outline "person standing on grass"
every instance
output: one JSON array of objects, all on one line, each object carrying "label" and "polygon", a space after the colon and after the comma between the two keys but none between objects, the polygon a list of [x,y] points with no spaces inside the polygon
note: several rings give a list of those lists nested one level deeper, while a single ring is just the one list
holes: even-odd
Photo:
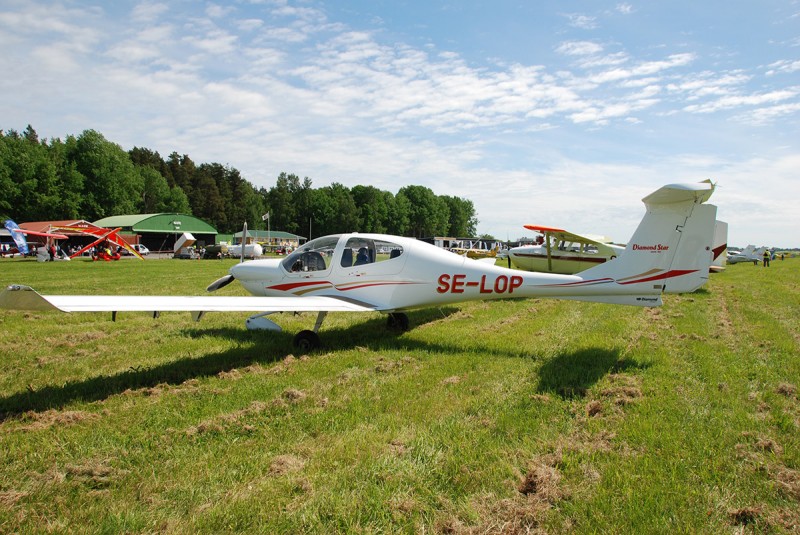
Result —
[{"label": "person standing on grass", "polygon": [[768,249],[765,249],[764,253],[763,254],[763,267],[769,267],[770,263],[770,253]]}]

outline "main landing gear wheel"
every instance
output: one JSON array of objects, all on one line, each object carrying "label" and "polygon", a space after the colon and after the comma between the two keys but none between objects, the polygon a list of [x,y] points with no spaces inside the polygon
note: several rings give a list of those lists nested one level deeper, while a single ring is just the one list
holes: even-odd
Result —
[{"label": "main landing gear wheel", "polygon": [[318,335],[314,331],[308,330],[301,331],[294,337],[293,344],[295,348],[304,353],[313,351],[320,347],[321,343]]},{"label": "main landing gear wheel", "polygon": [[407,315],[404,313],[389,313],[387,320],[387,326],[389,330],[400,332],[404,332],[408,330],[409,326],[409,321]]}]

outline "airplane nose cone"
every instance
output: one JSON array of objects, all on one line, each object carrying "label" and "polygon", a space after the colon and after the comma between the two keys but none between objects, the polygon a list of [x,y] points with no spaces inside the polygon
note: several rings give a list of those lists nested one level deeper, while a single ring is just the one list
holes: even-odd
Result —
[{"label": "airplane nose cone", "polygon": [[269,259],[265,260],[258,260],[240,263],[235,265],[230,268],[229,272],[235,279],[243,282],[259,280],[268,281],[272,280],[279,275],[280,265],[280,259]]}]

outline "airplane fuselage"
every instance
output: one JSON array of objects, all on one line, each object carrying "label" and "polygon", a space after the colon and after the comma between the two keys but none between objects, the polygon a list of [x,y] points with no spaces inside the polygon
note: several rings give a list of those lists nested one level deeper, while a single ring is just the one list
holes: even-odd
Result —
[{"label": "airplane fuselage", "polygon": [[[465,301],[510,298],[601,295],[609,294],[609,287],[614,286],[614,293],[641,296],[645,294],[657,297],[661,292],[661,286],[651,283],[644,291],[641,284],[619,283],[610,278],[589,280],[576,276],[526,272],[494,265],[489,262],[470,259],[411,238],[372,234],[346,234],[321,245],[315,240],[300,248],[285,259],[270,259],[247,262],[232,267],[230,273],[254,296],[319,296],[332,297],[369,306],[380,311],[391,311]],[[354,253],[352,244],[359,245],[366,244],[375,251],[382,247],[400,252],[395,257],[374,255],[368,262],[351,266],[349,258]],[[321,263],[307,265],[301,261],[302,257],[323,252]]]}]

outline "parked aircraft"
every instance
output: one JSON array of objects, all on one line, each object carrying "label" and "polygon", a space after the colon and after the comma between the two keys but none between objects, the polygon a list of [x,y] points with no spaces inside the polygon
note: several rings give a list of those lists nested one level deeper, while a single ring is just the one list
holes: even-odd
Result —
[{"label": "parked aircraft", "polygon": [[725,222],[716,220],[713,245],[713,258],[710,267],[710,272],[720,272],[725,270],[725,262],[727,258],[727,246],[728,224]]},{"label": "parked aircraft", "polygon": [[[48,247],[53,244],[55,240],[64,239],[68,239],[67,235],[21,229],[13,220],[9,219],[4,222],[4,226],[9,232],[16,246],[16,251],[11,250],[7,253],[12,255],[16,253],[27,255],[29,252],[26,236],[33,236],[46,238]],[[41,258],[49,257],[46,251]],[[36,256],[41,256],[38,252]]]},{"label": "parked aircraft", "polygon": [[617,257],[624,251],[625,247],[612,244],[610,238],[604,236],[586,235],[580,235],[561,229],[535,225],[524,225],[525,228],[539,232],[536,243],[512,248],[507,253],[510,262],[519,269],[530,271],[566,274],[572,274],[577,273]]},{"label": "parked aircraft", "polygon": [[[145,259],[127,241],[118,234],[122,229],[121,228],[109,229],[101,227],[80,225],[82,226],[67,226],[53,227],[53,229],[67,231],[77,232],[86,235],[92,236],[97,238],[95,241],[85,246],[71,255],[70,258],[78,257],[86,251],[96,247],[105,242],[115,245],[127,251],[141,260]],[[120,256],[116,251],[106,252],[102,250],[97,255],[93,256],[93,260],[119,260]]]},{"label": "parked aircraft", "polygon": [[525,272],[474,261],[411,238],[377,234],[343,234],[314,239],[284,258],[242,262],[230,268],[229,274],[210,284],[207,291],[215,291],[236,280],[254,297],[232,296],[141,296],[40,295],[26,286],[10,286],[0,294],[0,308],[44,310],[112,312],[112,318],[119,311],[190,311],[196,320],[209,311],[257,311],[245,323],[249,329],[281,330],[279,326],[265,316],[277,312],[318,311],[314,329],[297,333],[293,343],[304,351],[320,346],[318,332],[328,311],[375,312],[388,314],[388,327],[405,331],[409,326],[405,310],[472,300],[515,298],[551,298],[652,307],[662,305],[662,294],[694,291],[707,281],[717,206],[706,204],[715,187],[707,182],[696,184],[669,184],[643,198],[647,211],[622,256],[576,275]]},{"label": "parked aircraft", "polygon": [[745,249],[739,252],[732,252],[727,255],[727,264],[735,264],[743,262],[751,262],[757,265],[762,260],[765,247],[756,248],[754,245],[748,245]]}]

